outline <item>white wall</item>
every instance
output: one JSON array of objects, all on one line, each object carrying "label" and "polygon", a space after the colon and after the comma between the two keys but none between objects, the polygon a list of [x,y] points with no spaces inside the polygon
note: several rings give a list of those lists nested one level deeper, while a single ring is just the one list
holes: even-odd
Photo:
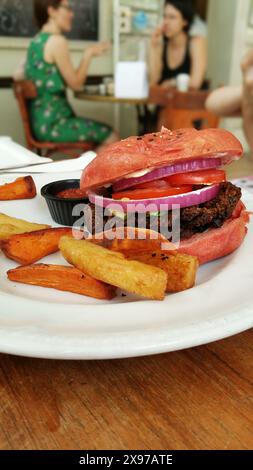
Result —
[{"label": "white wall", "polygon": [[[209,50],[209,64],[208,75],[211,80],[212,88],[223,85],[240,85],[242,82],[242,77],[240,65],[243,56],[247,48],[253,46],[253,40],[250,45],[249,38],[253,36],[248,29],[250,4],[253,0],[209,0],[208,22],[209,28],[208,44]],[[226,119],[222,122],[222,126],[234,133],[242,142],[247,150],[246,140],[242,128],[242,119],[234,119]]]},{"label": "white wall", "polygon": [[212,87],[214,88],[223,84],[228,84],[230,80],[230,74],[232,59],[234,40],[234,31],[236,20],[236,5],[238,0],[209,0],[208,17],[208,67],[208,77],[210,77]]}]

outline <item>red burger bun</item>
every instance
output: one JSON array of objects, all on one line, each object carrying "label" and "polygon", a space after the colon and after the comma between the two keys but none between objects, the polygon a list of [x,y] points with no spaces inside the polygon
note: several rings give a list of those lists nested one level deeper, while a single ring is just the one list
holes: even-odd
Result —
[{"label": "red burger bun", "polygon": [[232,162],[233,160],[238,159],[243,155],[243,149],[238,139],[229,132],[223,129],[208,129],[199,131],[195,129],[181,129],[173,131],[163,128],[162,131],[154,134],[147,134],[142,137],[131,137],[107,146],[104,150],[100,151],[97,156],[84,170],[81,179],[81,190],[85,191],[101,187],[121,179],[128,175],[144,169],[155,168],[191,161],[203,158],[207,159],[216,157],[221,158],[224,165]]},{"label": "red burger bun", "polygon": [[243,242],[248,230],[246,226],[249,222],[249,214],[246,210],[244,205],[240,200],[231,218],[227,220],[221,228],[210,229],[206,232],[201,234],[197,234],[186,240],[181,241],[178,252],[194,256],[198,258],[201,265],[205,264],[228,255],[232,253],[241,246]]}]

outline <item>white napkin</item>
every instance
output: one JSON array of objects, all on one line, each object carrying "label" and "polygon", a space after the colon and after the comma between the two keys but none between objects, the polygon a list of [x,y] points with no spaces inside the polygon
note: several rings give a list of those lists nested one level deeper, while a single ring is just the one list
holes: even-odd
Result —
[{"label": "white napkin", "polygon": [[232,180],[232,183],[246,191],[251,193],[252,195],[253,193],[253,176],[246,176],[248,177]]},{"label": "white napkin", "polygon": [[0,170],[3,170],[13,168],[21,168],[28,165],[36,164],[46,162],[50,162],[53,160],[51,159],[37,156],[37,155],[18,144],[17,144],[9,137],[0,137]]},{"label": "white napkin", "polygon": [[92,151],[88,151],[80,156],[79,158],[73,159],[67,159],[60,161],[45,164],[41,165],[35,165],[31,166],[23,167],[18,170],[11,170],[5,172],[8,173],[20,173],[29,172],[29,174],[36,173],[59,173],[81,171],[96,157],[96,153]]},{"label": "white napkin", "polygon": [[115,96],[119,98],[130,99],[144,99],[148,97],[148,79],[147,66],[145,62],[138,61],[134,62],[128,62],[118,62],[116,67],[115,88]]}]

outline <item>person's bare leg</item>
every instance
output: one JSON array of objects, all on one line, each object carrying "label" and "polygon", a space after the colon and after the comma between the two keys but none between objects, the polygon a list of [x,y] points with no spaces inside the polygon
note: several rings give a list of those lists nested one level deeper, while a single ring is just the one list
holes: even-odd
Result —
[{"label": "person's bare leg", "polygon": [[225,86],[227,87],[222,87],[212,92],[209,96],[206,102],[206,106],[207,110],[221,117],[231,117],[240,116],[242,113],[242,97],[243,91],[241,86]]},{"label": "person's bare leg", "polygon": [[113,131],[109,137],[100,145],[96,148],[96,152],[98,152],[105,149],[107,146],[120,140],[119,132]]},{"label": "person's bare leg", "polygon": [[243,61],[241,65],[243,74],[243,92],[242,105],[242,109],[244,124],[244,129],[249,145],[251,153],[251,158],[253,158],[253,50],[251,50],[246,56]]}]

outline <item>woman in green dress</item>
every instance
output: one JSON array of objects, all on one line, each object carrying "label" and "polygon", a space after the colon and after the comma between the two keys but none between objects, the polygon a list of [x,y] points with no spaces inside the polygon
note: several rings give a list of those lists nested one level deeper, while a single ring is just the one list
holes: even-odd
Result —
[{"label": "woman in green dress", "polygon": [[109,43],[101,43],[87,48],[77,69],[72,64],[67,40],[62,34],[71,31],[74,14],[67,0],[34,0],[34,11],[36,20],[40,30],[37,36],[31,41],[28,52],[25,70],[25,78],[35,83],[38,95],[30,104],[30,114],[34,135],[39,141],[64,142],[77,142],[88,141],[95,142],[100,146],[112,143],[118,139],[117,133],[113,131],[111,127],[103,123],[89,119],[82,118],[76,116],[66,97],[66,86],[75,91],[79,90],[85,83],[91,61],[95,57],[106,53],[111,47]]}]

